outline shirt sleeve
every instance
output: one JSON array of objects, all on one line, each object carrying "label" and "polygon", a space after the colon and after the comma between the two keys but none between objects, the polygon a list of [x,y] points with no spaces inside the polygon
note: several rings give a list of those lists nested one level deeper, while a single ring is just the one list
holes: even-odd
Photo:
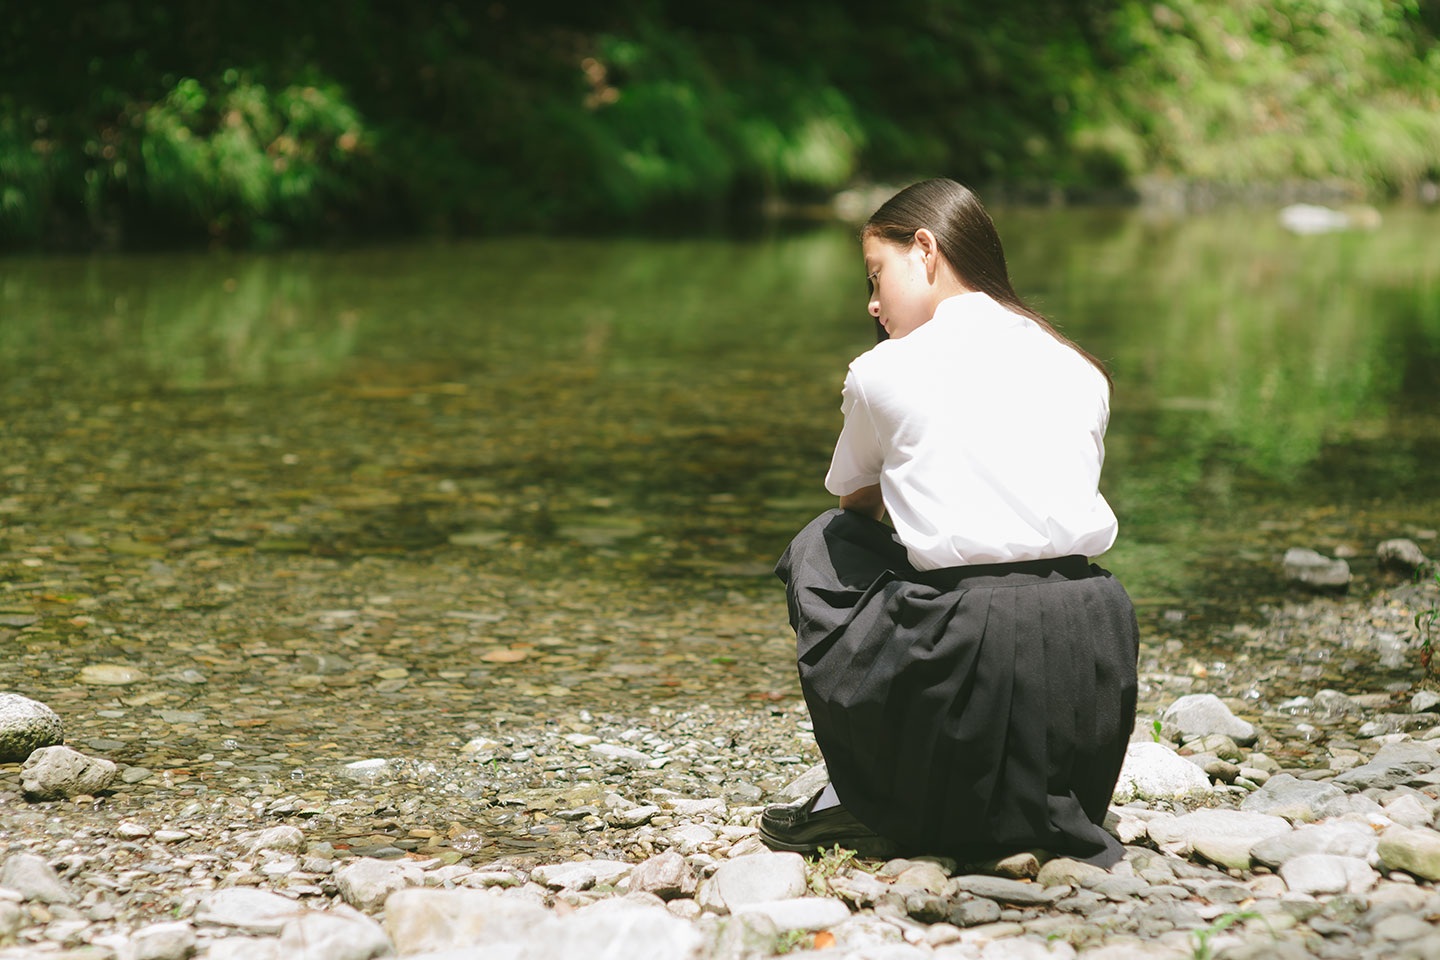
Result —
[{"label": "shirt sleeve", "polygon": [[847,374],[843,390],[842,408],[844,423],[825,481],[825,487],[832,495],[843,496],[853,493],[862,488],[879,483],[884,461],[884,455],[872,414],[859,381],[852,368]]}]

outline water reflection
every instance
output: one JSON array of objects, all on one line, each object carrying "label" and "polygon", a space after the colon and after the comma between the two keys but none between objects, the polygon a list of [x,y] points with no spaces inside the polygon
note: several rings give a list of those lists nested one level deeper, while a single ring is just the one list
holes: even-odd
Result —
[{"label": "water reflection", "polygon": [[[0,399],[16,463],[66,461],[84,490],[134,525],[173,523],[187,503],[223,505],[227,529],[252,528],[274,548],[344,553],[424,549],[481,551],[496,566],[545,578],[579,566],[594,575],[694,578],[758,577],[804,517],[830,502],[819,484],[838,423],[838,390],[845,363],[870,343],[855,239],[839,229],[759,240],[510,240],[261,256],[220,255],[13,259],[0,264]],[[1109,562],[1146,602],[1225,606],[1237,590],[1269,591],[1271,554],[1288,537],[1397,535],[1433,522],[1440,355],[1440,261],[1433,213],[1394,209],[1378,231],[1297,238],[1281,232],[1267,213],[1235,212],[1165,224],[1108,211],[1000,211],[1017,285],[1079,340],[1112,362],[1118,386],[1105,483],[1125,527]],[[17,492],[8,484],[41,526],[76,517]]]}]

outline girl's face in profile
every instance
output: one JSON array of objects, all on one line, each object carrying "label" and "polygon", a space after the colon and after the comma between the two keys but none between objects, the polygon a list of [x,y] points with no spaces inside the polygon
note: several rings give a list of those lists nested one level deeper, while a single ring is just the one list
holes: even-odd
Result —
[{"label": "girl's face in profile", "polygon": [[934,287],[928,278],[926,258],[937,254],[927,254],[918,241],[905,249],[870,233],[863,238],[862,249],[869,288],[869,312],[885,329],[890,339],[897,339],[905,336],[932,318],[937,304]]}]

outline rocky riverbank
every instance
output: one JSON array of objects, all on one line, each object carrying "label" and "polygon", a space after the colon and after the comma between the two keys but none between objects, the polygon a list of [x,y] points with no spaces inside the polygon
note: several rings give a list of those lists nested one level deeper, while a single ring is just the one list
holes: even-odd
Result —
[{"label": "rocky riverbank", "polygon": [[[1413,614],[1440,600],[1434,583],[1382,591],[1371,597],[1298,599],[1193,651],[1174,641],[1142,652],[1142,713],[1109,824],[1130,853],[1110,872],[1031,853],[979,866],[924,856],[882,863],[833,854],[811,861],[763,850],[753,825],[763,803],[808,796],[823,776],[802,705],[785,696],[730,697],[707,704],[687,695],[624,709],[553,705],[528,714],[516,704],[439,749],[358,752],[338,725],[324,743],[250,742],[241,712],[223,719],[212,705],[146,700],[144,681],[119,688],[94,683],[52,704],[68,725],[66,743],[85,755],[116,759],[113,781],[98,791],[39,801],[34,763],[0,767],[0,958],[365,958],[386,955],[520,957],[735,957],[806,953],[861,958],[1195,957],[1428,957],[1440,954],[1440,830],[1440,698],[1418,688]],[[122,727],[143,714],[171,714],[162,763],[133,763],[145,740],[105,741],[106,713]],[[383,619],[372,609],[332,615],[346,629]],[[773,616],[769,603],[737,604],[737,621]]]}]

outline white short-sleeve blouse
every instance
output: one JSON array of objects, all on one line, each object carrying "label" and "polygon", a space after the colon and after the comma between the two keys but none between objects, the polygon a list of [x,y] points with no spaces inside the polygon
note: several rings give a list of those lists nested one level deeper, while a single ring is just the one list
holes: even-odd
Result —
[{"label": "white short-sleeve blouse", "polygon": [[903,338],[881,342],[851,363],[843,391],[844,424],[824,485],[838,497],[878,482],[892,523],[917,569],[1052,558],[1074,554],[1096,557],[1115,543],[1118,520],[1098,489],[1109,410],[1108,385],[1103,375],[1078,352],[1058,341],[1030,319],[1014,313],[981,292],[971,292],[942,301],[933,318]]}]

